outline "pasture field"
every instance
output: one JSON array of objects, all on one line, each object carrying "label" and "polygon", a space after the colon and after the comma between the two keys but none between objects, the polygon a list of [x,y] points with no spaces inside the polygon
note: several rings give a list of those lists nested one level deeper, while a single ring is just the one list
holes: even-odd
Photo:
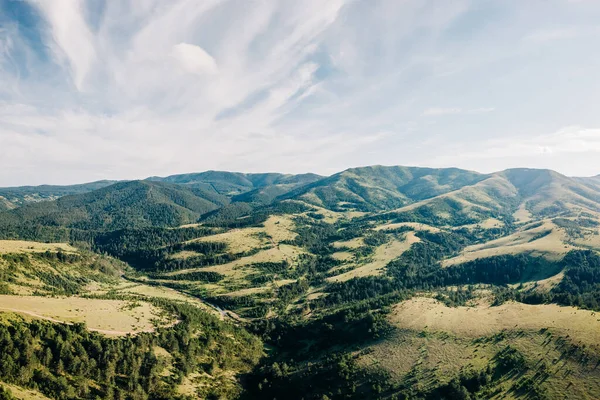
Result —
[{"label": "pasture field", "polygon": [[49,398],[45,396],[41,393],[37,391],[20,387],[15,385],[4,383],[0,383],[0,385],[6,389],[10,390],[12,396],[19,400],[49,400]]},{"label": "pasture field", "polygon": [[500,399],[533,398],[521,389],[524,382],[533,382],[544,398],[600,399],[600,315],[591,311],[553,305],[528,305],[517,303],[507,303],[497,307],[486,305],[450,308],[431,298],[416,298],[394,305],[388,319],[396,329],[391,336],[356,353],[360,364],[368,369],[387,371],[394,382],[422,391],[448,382],[466,371],[481,371],[497,368],[499,354],[509,348],[523,358],[524,364],[521,369],[496,378],[485,398]]},{"label": "pasture field", "polygon": [[293,230],[295,226],[295,224],[290,217],[284,216],[278,216],[274,215],[269,217],[264,223],[264,231],[272,241],[276,243],[280,243],[283,241],[290,241],[295,239],[297,235]]},{"label": "pasture field", "polygon": [[66,243],[43,243],[30,241],[12,240],[0,240],[0,254],[23,253],[31,253],[51,251],[52,252],[56,252],[60,251],[68,253],[75,253],[79,251],[72,246]]},{"label": "pasture field", "polygon": [[228,251],[232,253],[242,253],[247,252],[269,245],[269,241],[265,234],[264,228],[244,228],[242,229],[233,229],[227,232],[214,235],[206,236],[196,239],[191,240],[190,242],[213,242],[226,243],[228,247]]},{"label": "pasture field", "polygon": [[410,248],[412,244],[421,241],[413,232],[407,232],[404,240],[394,239],[376,248],[371,260],[365,264],[345,273],[327,278],[329,282],[344,281],[357,277],[361,277],[379,275],[383,273],[387,264],[401,255]]},{"label": "pasture field", "polygon": [[227,276],[242,277],[252,272],[251,265],[256,263],[267,262],[280,262],[285,260],[291,263],[297,260],[298,256],[305,252],[298,247],[290,245],[281,244],[265,250],[262,250],[252,255],[240,258],[229,263],[204,267],[184,269],[164,274],[165,280],[169,277],[196,271],[217,272]]},{"label": "pasture field", "polygon": [[0,311],[18,314],[27,317],[42,319],[59,323],[85,323],[89,330],[113,336],[120,336],[142,332],[153,332],[157,323],[162,326],[172,324],[173,320],[164,316],[161,310],[147,302],[139,301],[110,300],[75,297],[52,297],[30,296],[0,295]]},{"label": "pasture field", "polygon": [[569,307],[563,307],[555,304],[533,305],[511,302],[495,307],[484,305],[473,307],[448,307],[434,299],[428,298],[415,298],[401,303],[393,307],[390,317],[390,322],[394,325],[405,329],[418,330],[427,329],[433,331],[440,331],[461,337],[471,338],[496,334],[504,330],[528,330],[537,331],[541,329],[548,329],[561,335],[569,335],[572,339],[585,344],[600,351],[600,313]]},{"label": "pasture field", "polygon": [[518,231],[510,235],[481,244],[473,245],[467,247],[457,256],[443,261],[441,265],[445,266],[456,265],[477,259],[501,255],[511,255],[525,253],[529,253],[534,256],[541,256],[551,260],[557,260],[562,258],[566,253],[575,248],[573,245],[568,244],[568,238],[564,231],[551,222],[547,221],[540,226],[532,229],[522,231]]}]

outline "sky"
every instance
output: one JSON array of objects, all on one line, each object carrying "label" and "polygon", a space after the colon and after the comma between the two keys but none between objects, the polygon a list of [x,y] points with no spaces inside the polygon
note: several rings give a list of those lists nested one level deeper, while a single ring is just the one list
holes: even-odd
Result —
[{"label": "sky", "polygon": [[105,179],[132,179],[209,170],[331,174],[350,167],[369,165],[408,165],[463,168],[487,173],[514,167],[549,168],[571,176],[600,175],[600,1],[591,0],[149,0],[0,0],[0,186],[77,183]]}]

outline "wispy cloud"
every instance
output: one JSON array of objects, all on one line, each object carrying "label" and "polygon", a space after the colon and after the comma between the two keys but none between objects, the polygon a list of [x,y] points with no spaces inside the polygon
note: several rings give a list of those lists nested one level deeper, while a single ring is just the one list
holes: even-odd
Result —
[{"label": "wispy cloud", "polygon": [[[557,169],[567,172],[571,170],[573,175],[596,175],[600,170],[600,166],[597,162],[600,157],[600,129],[587,128],[579,126],[567,126],[555,132],[540,134],[529,137],[507,135],[506,137],[480,141],[474,141],[468,144],[456,144],[448,149],[453,156],[445,155],[438,162],[446,162],[450,159],[459,160],[465,165],[476,165],[484,159],[488,167],[483,169],[488,172],[509,167],[534,166]],[[581,167],[588,165],[592,168],[573,170],[568,168],[569,164]]]},{"label": "wispy cloud", "polygon": [[[325,173],[357,164],[380,163],[472,163],[456,154],[448,158],[448,143],[472,143],[473,139],[494,140],[533,126],[526,139],[534,140],[537,132],[574,124],[600,126],[597,110],[592,105],[599,87],[594,76],[600,57],[585,48],[594,44],[595,16],[600,10],[592,1],[572,5],[556,0],[543,9],[528,6],[517,9],[506,2],[441,1],[269,0],[252,1],[236,0],[133,0],[111,1],[73,0],[0,0],[0,185],[72,182],[104,178],[132,178],[208,169],[297,172],[312,171]],[[579,49],[556,39],[578,35]],[[539,145],[556,155],[559,145],[547,143]],[[547,40],[556,40],[556,46],[541,46]],[[571,75],[568,85],[558,78]]]},{"label": "wispy cloud", "polygon": [[575,26],[571,27],[566,27],[550,29],[545,29],[536,31],[527,35],[524,40],[531,43],[536,44],[561,40],[566,40],[579,38],[585,36],[596,36],[600,35],[600,28],[596,27],[580,27]]},{"label": "wispy cloud", "polygon": [[446,115],[469,114],[480,114],[492,112],[496,109],[492,107],[477,108],[467,109],[453,107],[455,108],[432,107],[434,108],[429,108],[422,112],[422,116],[441,116]]}]

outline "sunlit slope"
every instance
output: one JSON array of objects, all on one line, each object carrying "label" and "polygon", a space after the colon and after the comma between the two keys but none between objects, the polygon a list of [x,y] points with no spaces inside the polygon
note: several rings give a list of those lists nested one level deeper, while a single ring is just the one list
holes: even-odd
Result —
[{"label": "sunlit slope", "polygon": [[[476,397],[444,397],[451,398],[521,399],[556,399],[563,398],[590,399],[600,397],[600,376],[597,372],[600,350],[598,332],[600,321],[594,312],[555,305],[528,305],[510,302],[494,308],[484,304],[471,307],[448,307],[430,298],[415,298],[394,306],[389,318],[397,330],[385,340],[379,341],[358,353],[359,364],[372,371],[385,371],[395,385],[430,394],[428,398],[439,398],[452,392],[451,382],[461,376],[461,382],[467,382],[468,377],[485,374],[485,379],[480,381],[481,387],[476,390],[478,385],[469,386],[473,392],[478,392]],[[439,389],[435,388],[440,385],[449,385]]]},{"label": "sunlit slope", "polygon": [[596,213],[600,211],[600,191],[592,186],[585,185],[575,178],[570,178],[553,171],[547,170],[523,169],[511,169],[501,173],[518,191],[521,201],[532,214],[539,217],[558,215],[565,212],[580,211]]},{"label": "sunlit slope", "polygon": [[573,178],[575,179],[579,182],[591,188],[596,191],[600,191],[600,175],[595,175],[597,176],[589,177],[585,177]]},{"label": "sunlit slope", "polygon": [[0,197],[0,211],[3,211],[12,209],[16,207],[15,205],[5,198],[1,196]]},{"label": "sunlit slope", "polygon": [[284,198],[296,198],[320,206],[335,210],[344,209],[355,209],[365,211],[387,210],[403,206],[424,199],[434,197],[483,180],[486,176],[479,173],[452,168],[448,169],[439,169],[395,166],[393,167],[377,166],[352,168],[316,182],[298,190],[291,192]]},{"label": "sunlit slope", "polygon": [[558,216],[578,215],[585,213],[595,217],[600,209],[600,193],[592,184],[584,184],[573,178],[569,178],[549,170],[513,169],[486,176],[480,181],[434,197],[408,204],[378,216],[377,218],[404,221],[424,222],[439,225],[463,225],[480,223],[490,218],[515,219],[517,223]]}]

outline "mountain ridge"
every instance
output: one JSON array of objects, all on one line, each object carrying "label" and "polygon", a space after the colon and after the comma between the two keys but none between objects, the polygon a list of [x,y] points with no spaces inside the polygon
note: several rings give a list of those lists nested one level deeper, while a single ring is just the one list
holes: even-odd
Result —
[{"label": "mountain ridge", "polygon": [[[549,169],[515,168],[489,174],[455,168],[436,168],[374,165],[347,169],[327,177],[311,174],[294,175],[273,173],[255,174],[221,171],[210,171],[111,183],[107,181],[78,185],[74,188],[57,187],[63,192],[86,191],[49,199],[46,205],[36,202],[14,204],[4,196],[0,205],[5,220],[27,220],[46,225],[62,225],[61,221],[79,218],[79,223],[91,224],[98,229],[112,228],[129,223],[136,225],[167,226],[197,222],[203,215],[217,210],[231,203],[239,203],[246,214],[263,205],[289,200],[293,200],[334,211],[357,211],[369,213],[420,213],[437,214],[465,223],[490,216],[511,215],[521,208],[535,216],[561,215],[571,211],[594,213],[600,212],[600,178],[570,178]],[[100,210],[110,216],[107,221],[91,220],[88,214]],[[27,187],[20,190],[32,193],[36,188]],[[117,215],[124,219],[120,224],[115,221]],[[54,186],[43,186],[47,193]],[[92,191],[93,185],[101,187]]]}]

